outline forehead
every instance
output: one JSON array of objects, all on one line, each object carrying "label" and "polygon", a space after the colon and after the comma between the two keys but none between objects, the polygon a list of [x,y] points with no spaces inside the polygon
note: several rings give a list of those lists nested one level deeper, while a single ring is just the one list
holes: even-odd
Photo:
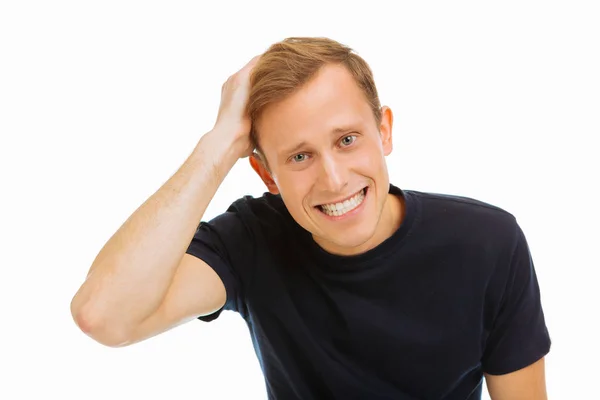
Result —
[{"label": "forehead", "polygon": [[261,146],[266,153],[276,152],[299,141],[313,141],[329,137],[332,131],[339,128],[359,128],[374,122],[372,111],[364,94],[350,73],[345,67],[337,65],[326,65],[305,86],[289,97],[266,108],[257,123],[257,127],[260,134]]}]

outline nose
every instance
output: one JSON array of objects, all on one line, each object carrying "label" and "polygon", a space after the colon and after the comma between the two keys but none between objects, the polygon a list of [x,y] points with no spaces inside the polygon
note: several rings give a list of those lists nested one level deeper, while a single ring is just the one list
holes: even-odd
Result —
[{"label": "nose", "polygon": [[343,193],[348,183],[346,169],[343,164],[330,155],[325,155],[321,157],[321,161],[320,181],[323,188],[332,193]]}]

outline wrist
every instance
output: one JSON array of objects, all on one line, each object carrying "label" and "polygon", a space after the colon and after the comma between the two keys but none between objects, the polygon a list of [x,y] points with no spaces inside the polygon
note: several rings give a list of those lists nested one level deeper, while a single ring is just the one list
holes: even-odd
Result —
[{"label": "wrist", "polygon": [[225,174],[237,161],[240,157],[242,151],[236,145],[235,141],[223,132],[218,130],[211,130],[203,135],[200,139],[194,150],[197,156],[208,162],[219,169],[223,169]]}]

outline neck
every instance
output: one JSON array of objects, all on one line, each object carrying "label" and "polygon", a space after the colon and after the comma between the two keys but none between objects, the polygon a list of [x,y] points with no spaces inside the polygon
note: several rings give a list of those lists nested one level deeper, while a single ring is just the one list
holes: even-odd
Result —
[{"label": "neck", "polygon": [[388,193],[378,228],[373,236],[373,241],[370,248],[372,248],[378,245],[393,235],[399,228],[404,218],[405,212],[405,203],[403,197]]}]

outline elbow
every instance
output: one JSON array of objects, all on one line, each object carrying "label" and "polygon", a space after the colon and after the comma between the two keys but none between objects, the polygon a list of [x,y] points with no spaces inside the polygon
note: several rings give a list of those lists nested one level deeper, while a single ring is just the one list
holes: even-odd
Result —
[{"label": "elbow", "polygon": [[108,318],[97,314],[87,310],[83,307],[75,308],[72,302],[71,307],[71,312],[74,322],[81,331],[97,342],[107,347],[116,348],[124,347],[130,344],[126,330],[117,326],[117,324],[111,323]]}]

